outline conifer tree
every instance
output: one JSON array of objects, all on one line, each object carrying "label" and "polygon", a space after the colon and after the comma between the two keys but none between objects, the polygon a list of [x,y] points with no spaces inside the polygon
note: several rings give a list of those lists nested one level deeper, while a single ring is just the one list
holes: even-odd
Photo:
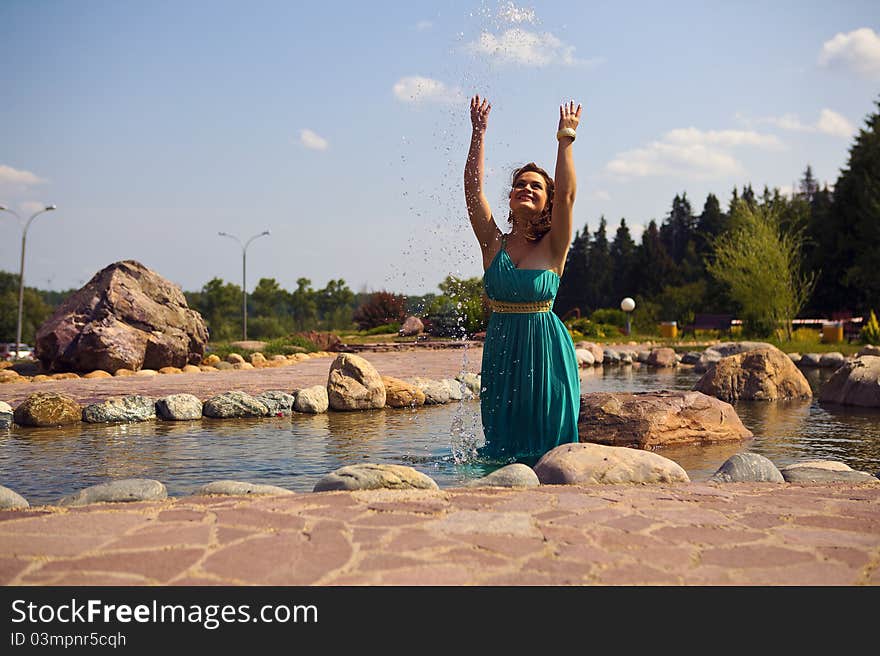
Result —
[{"label": "conifer tree", "polygon": [[589,245],[590,237],[589,228],[586,223],[582,231],[576,231],[574,238],[566,258],[566,262],[559,288],[554,305],[554,311],[560,318],[564,317],[576,307],[583,314],[586,310],[586,288],[589,272]]},{"label": "conifer tree", "polygon": [[636,259],[636,245],[627,226],[625,218],[621,218],[620,223],[610,247],[610,253],[612,265],[612,297],[619,300],[635,294],[635,286],[634,282]]}]

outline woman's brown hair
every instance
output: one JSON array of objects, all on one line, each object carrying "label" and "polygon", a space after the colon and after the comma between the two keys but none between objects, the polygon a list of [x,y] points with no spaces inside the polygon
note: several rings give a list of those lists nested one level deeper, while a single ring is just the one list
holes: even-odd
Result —
[{"label": "woman's brown hair", "polygon": [[[525,173],[530,172],[536,172],[545,179],[547,200],[543,211],[536,221],[531,223],[526,232],[526,238],[531,241],[538,241],[550,230],[554,191],[555,187],[553,180],[546,171],[533,162],[529,162],[523,166],[514,170],[512,174],[512,178],[511,187],[513,187],[520,176]],[[512,225],[513,223],[513,214],[511,210],[507,221]]]}]

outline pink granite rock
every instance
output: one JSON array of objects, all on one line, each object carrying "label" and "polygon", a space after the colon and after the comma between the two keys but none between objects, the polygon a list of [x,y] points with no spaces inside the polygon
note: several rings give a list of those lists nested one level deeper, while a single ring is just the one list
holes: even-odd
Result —
[{"label": "pink granite rock", "polygon": [[138,262],[127,260],[115,263],[98,272],[85,286],[70,296],[38,330],[36,338],[36,356],[48,371],[90,371],[99,369],[113,372],[121,368],[136,370],[143,368],[156,369],[168,366],[183,367],[187,363],[200,363],[208,340],[207,328],[201,316],[189,307],[180,288]]}]

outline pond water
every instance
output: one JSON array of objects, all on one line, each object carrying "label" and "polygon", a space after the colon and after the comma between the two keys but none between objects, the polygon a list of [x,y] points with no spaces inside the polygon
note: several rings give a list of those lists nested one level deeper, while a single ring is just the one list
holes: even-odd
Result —
[{"label": "pond water", "polygon": [[[150,478],[164,482],[170,496],[182,496],[213,480],[228,479],[270,484],[308,493],[322,476],[338,467],[363,462],[409,465],[431,476],[441,488],[458,486],[493,469],[486,465],[454,463],[453,434],[464,432],[481,438],[478,401],[414,408],[256,419],[116,424],[83,424],[62,429],[18,428],[0,432],[0,483],[18,492],[33,504],[50,503],[81,488],[119,478]],[[764,455],[779,466],[809,458],[842,460],[853,468],[874,473],[880,470],[880,411],[821,405],[816,402],[737,403],[736,410],[745,425],[756,435],[754,439],[735,444],[666,448],[657,452],[681,464],[693,480],[706,480],[732,454],[746,450]],[[582,391],[689,390],[700,376],[686,369],[659,370],[627,367],[599,367],[582,372]],[[827,370],[804,371],[815,392],[829,375]]]}]

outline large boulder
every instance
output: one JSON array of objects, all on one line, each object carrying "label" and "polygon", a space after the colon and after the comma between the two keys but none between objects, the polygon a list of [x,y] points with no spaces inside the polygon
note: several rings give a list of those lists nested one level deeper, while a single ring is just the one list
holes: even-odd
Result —
[{"label": "large boulder", "polygon": [[694,391],[659,391],[655,392],[627,393],[596,392],[582,394],[578,424],[579,441],[615,446],[623,446],[650,450],[660,446],[683,444],[698,444],[746,439],[754,436],[742,423],[731,405],[716,398]]},{"label": "large boulder", "polygon": [[819,395],[820,402],[824,402],[867,407],[880,407],[880,356],[863,355],[845,363],[835,371],[821,389]]},{"label": "large boulder", "polygon": [[330,368],[327,387],[329,404],[332,409],[345,411],[383,408],[386,402],[386,391],[380,375],[374,367],[365,359],[359,356],[347,353],[342,353],[335,359]]},{"label": "large boulder", "polygon": [[130,369],[158,369],[168,366],[182,367],[189,363],[199,364],[208,341],[208,330],[201,316],[189,307],[180,288],[138,262],[128,260],[115,263],[98,272],[85,286],[67,298],[37,332],[35,354],[47,371],[80,371]]},{"label": "large boulder", "polygon": [[772,346],[724,357],[709,368],[695,385],[693,389],[732,403],[738,400],[778,400],[796,398],[812,398],[812,392],[808,382],[803,374],[786,354]]},{"label": "large boulder", "polygon": [[408,316],[400,327],[399,332],[400,336],[416,336],[421,335],[424,331],[424,324],[418,317],[412,316]]},{"label": "large boulder", "polygon": [[558,446],[547,453],[536,463],[534,470],[541,484],[562,485],[646,483],[690,482],[689,477],[683,468],[673,461],[655,453],[628,448],[579,443],[571,443]]}]

